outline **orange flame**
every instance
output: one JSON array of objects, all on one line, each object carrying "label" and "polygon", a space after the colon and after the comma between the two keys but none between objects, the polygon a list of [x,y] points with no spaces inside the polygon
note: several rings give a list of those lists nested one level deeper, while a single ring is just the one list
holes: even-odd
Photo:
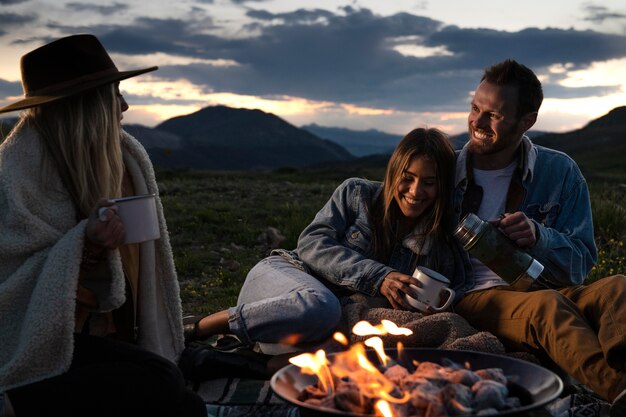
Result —
[{"label": "orange flame", "polygon": [[339,332],[335,332],[333,336],[334,340],[335,340],[346,347],[349,343],[348,340],[344,334]]},{"label": "orange flame", "polygon": [[368,339],[364,343],[365,345],[374,349],[383,365],[387,365],[389,358],[384,351],[384,347],[382,339],[378,337],[373,337]]},{"label": "orange flame", "polygon": [[360,321],[356,323],[353,327],[352,332],[356,335],[360,336],[379,335],[387,335],[385,334],[400,335],[407,336],[413,333],[410,329],[406,328],[400,328],[394,323],[388,320],[382,320],[380,325],[374,326],[366,321]]},{"label": "orange flame", "polygon": [[[397,387],[383,375],[381,371],[369,360],[364,346],[371,347],[375,351],[382,366],[387,366],[391,358],[385,354],[383,342],[379,336],[389,334],[406,336],[412,334],[411,329],[401,328],[391,321],[383,320],[380,325],[374,326],[366,321],[360,321],[351,329],[355,335],[362,336],[375,335],[361,343],[356,343],[347,350],[334,354],[330,363],[323,350],[318,350],[315,354],[305,353],[292,358],[288,360],[293,364],[300,367],[303,373],[317,375],[321,388],[329,394],[334,392],[333,380],[348,377],[357,384],[361,395],[376,400],[375,407],[377,416],[386,417],[395,417],[389,403],[403,403],[409,401],[411,395],[407,392],[402,392],[400,397],[398,397]],[[348,347],[348,339],[341,333],[337,332],[333,336],[334,340]],[[398,350],[403,348],[402,343],[398,342]]]},{"label": "orange flame", "polygon": [[375,405],[375,409],[379,412],[382,417],[393,417],[393,414],[394,415],[388,402],[383,400],[378,400]]},{"label": "orange flame", "polygon": [[328,361],[325,352],[322,350],[318,350],[315,355],[308,353],[304,353],[289,359],[289,362],[301,368],[301,372],[306,374],[317,375],[321,385],[327,393],[332,393],[334,389],[333,381],[331,372],[328,366]]}]

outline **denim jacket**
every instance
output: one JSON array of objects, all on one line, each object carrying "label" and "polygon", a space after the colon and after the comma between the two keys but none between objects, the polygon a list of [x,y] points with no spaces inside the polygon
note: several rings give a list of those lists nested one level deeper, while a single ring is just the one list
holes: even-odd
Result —
[{"label": "denim jacket", "polygon": [[[394,246],[389,261],[385,264],[371,258],[370,249],[372,227],[369,215],[372,204],[381,192],[381,183],[357,178],[352,178],[343,182],[334,192],[332,196],[322,209],[317,213],[314,219],[302,232],[298,240],[297,248],[293,251],[277,250],[272,252],[286,258],[303,270],[330,284],[335,290],[339,288],[372,296],[378,295],[379,288],[386,275],[394,270],[408,275],[412,274],[417,264],[435,268],[427,256],[417,256],[409,249],[404,247],[399,243]],[[447,274],[439,268],[441,273]]]},{"label": "denim jacket", "polygon": [[[559,287],[581,284],[597,260],[597,252],[594,237],[590,198],[586,182],[577,165],[570,157],[561,152],[533,144],[525,135],[522,141],[523,150],[518,168],[512,182],[517,182],[520,195],[515,206],[506,210],[522,211],[534,222],[537,233],[537,242],[528,252],[545,266],[538,282],[551,287]],[[466,145],[457,155],[454,204],[455,215],[458,222],[462,213],[463,199],[468,187],[468,150]],[[467,292],[474,285],[472,277],[461,283],[455,283]],[[464,261],[469,263],[469,254]],[[513,191],[510,187],[508,197]]]}]

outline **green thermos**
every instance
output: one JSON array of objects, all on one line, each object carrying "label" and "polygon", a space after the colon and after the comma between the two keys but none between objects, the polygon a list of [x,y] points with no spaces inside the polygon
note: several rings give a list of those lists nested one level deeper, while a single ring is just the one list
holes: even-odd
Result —
[{"label": "green thermos", "polygon": [[493,224],[482,220],[473,213],[469,213],[461,220],[454,233],[455,237],[460,241],[466,251],[476,258],[508,283],[514,290],[525,291],[534,283],[544,269],[543,265],[535,259],[527,252],[518,246]]}]

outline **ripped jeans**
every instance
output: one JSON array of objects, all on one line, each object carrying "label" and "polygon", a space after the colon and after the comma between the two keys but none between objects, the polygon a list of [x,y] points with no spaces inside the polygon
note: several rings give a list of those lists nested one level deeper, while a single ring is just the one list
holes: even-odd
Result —
[{"label": "ripped jeans", "polygon": [[249,272],[239,294],[237,306],[228,309],[230,331],[238,337],[243,343],[251,345],[256,342],[292,345],[320,341],[330,336],[341,318],[341,307],[337,296],[317,278],[304,271],[301,267],[278,255],[272,255],[260,261]]}]

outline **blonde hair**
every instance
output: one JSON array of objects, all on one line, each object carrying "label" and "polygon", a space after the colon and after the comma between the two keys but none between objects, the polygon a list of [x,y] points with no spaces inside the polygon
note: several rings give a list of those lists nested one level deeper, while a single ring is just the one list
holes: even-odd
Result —
[{"label": "blonde hair", "polygon": [[22,113],[20,123],[29,124],[37,130],[43,143],[43,171],[44,181],[49,178],[52,171],[56,170],[60,176],[64,186],[74,202],[80,216],[87,218],[100,198],[115,198],[121,196],[121,187],[124,168],[121,147],[121,128],[118,117],[119,113],[119,105],[114,84],[110,84],[73,96],[57,102],[29,109]]},{"label": "blonde hair", "polygon": [[436,128],[417,128],[408,133],[399,143],[391,156],[387,166],[380,196],[375,202],[372,214],[372,222],[374,230],[372,244],[372,251],[375,257],[382,262],[386,262],[395,242],[403,236],[396,236],[397,221],[402,215],[394,196],[396,190],[404,172],[408,167],[413,158],[423,156],[434,162],[436,167],[437,185],[438,191],[437,198],[432,208],[423,214],[423,221],[425,226],[426,234],[437,240],[445,239],[445,234],[450,213],[455,164],[454,150],[446,134]]}]

